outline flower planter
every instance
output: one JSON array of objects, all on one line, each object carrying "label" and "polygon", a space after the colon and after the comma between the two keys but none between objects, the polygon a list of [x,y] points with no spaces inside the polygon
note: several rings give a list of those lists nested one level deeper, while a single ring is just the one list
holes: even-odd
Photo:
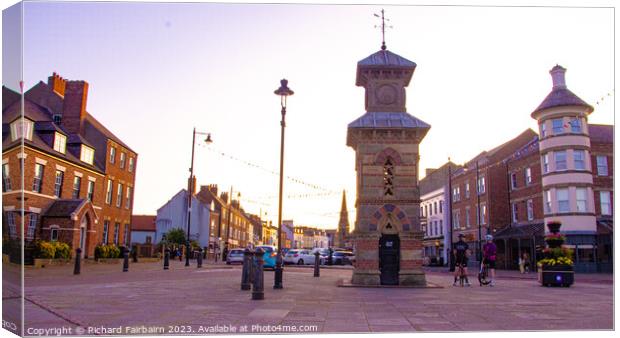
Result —
[{"label": "flower planter", "polygon": [[65,265],[70,263],[73,261],[70,259],[59,259],[39,258],[35,258],[34,261],[34,268],[44,268],[47,266],[54,266]]},{"label": "flower planter", "polygon": [[539,266],[538,275],[538,281],[542,286],[551,287],[568,287],[574,283],[574,273],[572,265],[563,265],[557,264],[552,266],[548,265]]},{"label": "flower planter", "polygon": [[558,233],[560,228],[562,224],[558,222],[551,222],[546,225],[551,233]]}]

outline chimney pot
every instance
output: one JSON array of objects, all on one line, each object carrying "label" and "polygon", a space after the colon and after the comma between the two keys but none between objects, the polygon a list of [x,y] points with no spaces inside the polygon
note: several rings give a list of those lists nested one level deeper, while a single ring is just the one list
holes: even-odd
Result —
[{"label": "chimney pot", "polygon": [[555,65],[551,70],[550,73],[552,77],[553,87],[553,89],[563,89],[567,88],[566,86],[565,75],[566,69],[559,65]]}]

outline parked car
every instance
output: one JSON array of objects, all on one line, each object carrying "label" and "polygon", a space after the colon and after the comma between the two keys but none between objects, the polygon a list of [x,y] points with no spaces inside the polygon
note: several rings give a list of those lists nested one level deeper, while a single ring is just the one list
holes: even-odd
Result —
[{"label": "parked car", "polygon": [[229,251],[229,252],[226,259],[226,264],[230,265],[236,263],[243,264],[244,250],[245,249],[233,249]]},{"label": "parked car", "polygon": [[256,249],[261,248],[264,252],[263,258],[264,262],[262,267],[267,268],[275,269],[276,263],[276,259],[277,251],[275,246],[263,245],[259,246],[257,246]]},{"label": "parked car", "polygon": [[334,265],[352,265],[355,260],[355,257],[353,253],[349,251],[337,251],[332,253],[332,261]]},{"label": "parked car", "polygon": [[313,255],[318,251],[320,255],[320,264],[322,265],[326,264],[329,254],[329,249],[327,248],[315,248],[310,252],[312,256]]}]

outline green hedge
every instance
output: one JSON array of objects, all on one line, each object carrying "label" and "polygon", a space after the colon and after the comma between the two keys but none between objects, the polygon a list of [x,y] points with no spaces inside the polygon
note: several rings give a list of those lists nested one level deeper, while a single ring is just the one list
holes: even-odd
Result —
[{"label": "green hedge", "polygon": [[71,247],[67,243],[55,241],[52,242],[40,240],[35,243],[36,248],[35,253],[35,258],[56,259],[71,259]]},{"label": "green hedge", "polygon": [[98,258],[117,258],[121,257],[121,249],[116,246],[112,244],[110,245],[98,245],[95,249],[95,256]]}]

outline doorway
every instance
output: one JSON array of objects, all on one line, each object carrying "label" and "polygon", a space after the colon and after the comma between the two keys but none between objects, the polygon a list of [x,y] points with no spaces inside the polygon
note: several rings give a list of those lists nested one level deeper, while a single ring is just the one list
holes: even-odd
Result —
[{"label": "doorway", "polygon": [[379,255],[380,281],[381,285],[398,285],[399,283],[400,242],[398,234],[383,234],[379,242]]}]

